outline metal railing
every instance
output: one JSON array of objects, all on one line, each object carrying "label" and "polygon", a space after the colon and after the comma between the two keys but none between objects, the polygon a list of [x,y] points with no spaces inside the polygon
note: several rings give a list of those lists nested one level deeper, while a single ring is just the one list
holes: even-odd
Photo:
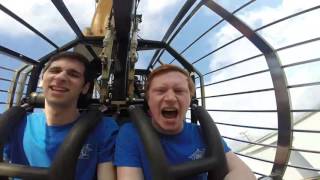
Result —
[{"label": "metal railing", "polygon": [[[291,97],[287,94],[287,99],[285,104],[278,104],[276,109],[263,109],[259,110],[243,109],[212,109],[208,108],[208,112],[223,112],[228,113],[232,112],[241,113],[277,113],[279,123],[278,128],[268,127],[262,127],[250,125],[241,125],[232,123],[220,122],[215,122],[220,126],[251,129],[258,131],[258,130],[271,131],[271,134],[282,134],[284,130],[289,139],[279,135],[275,143],[278,141],[278,145],[274,144],[268,144],[257,141],[253,142],[225,136],[226,139],[243,143],[253,146],[261,146],[269,148],[273,148],[277,151],[281,148],[282,154],[284,149],[279,143],[281,140],[285,145],[285,152],[282,156],[276,154],[274,161],[258,158],[237,152],[238,155],[264,162],[273,164],[271,176],[278,179],[283,177],[287,167],[312,171],[320,173],[319,168],[304,167],[293,164],[289,164],[290,152],[293,151],[308,153],[312,153],[319,157],[320,151],[307,149],[295,148],[292,147],[292,132],[320,134],[320,130],[304,129],[297,129],[292,127],[291,123],[294,123],[290,114],[293,113],[318,113],[320,110],[316,108],[294,109],[290,106]],[[272,26],[301,15],[314,11],[319,10],[320,5],[306,9],[276,20],[262,26],[254,30],[246,29],[247,31],[243,31],[244,26],[246,28],[234,14],[255,3],[255,1],[249,1],[240,6],[232,13],[225,12],[219,5],[211,1],[200,1],[189,13],[185,13],[185,18],[175,30],[171,30],[171,38],[166,42],[170,44],[188,21],[190,21],[192,18],[202,6],[206,6],[223,18],[215,23],[189,44],[179,52],[182,56],[188,50],[202,39],[205,35],[214,30],[223,22],[228,22],[239,31],[243,33],[243,35],[223,44],[194,60],[188,59],[194,65],[214,54],[246,37],[249,39],[258,32]],[[235,96],[246,94],[251,94],[269,91],[273,92],[278,91],[287,92],[291,89],[303,87],[314,87],[320,85],[318,81],[288,85],[286,82],[286,75],[284,69],[296,66],[319,62],[319,58],[314,58],[290,64],[282,65],[278,62],[277,69],[281,72],[282,80],[282,87],[276,87],[276,82],[278,77],[273,79],[274,87],[257,89],[246,91],[242,91],[210,95],[206,96],[205,99],[212,98],[219,98]],[[275,76],[274,66],[268,66],[270,68],[223,79],[218,81],[210,82],[206,84],[201,84],[196,88],[213,86],[227,82],[236,81],[242,78],[254,76],[264,73],[269,73],[273,76]],[[220,67],[216,67],[208,72],[203,73],[203,77],[211,75],[220,71],[225,71],[234,66],[265,56],[267,61],[269,60],[260,48],[261,53]],[[320,37],[308,39],[272,50],[274,53],[295,47],[319,41]],[[283,121],[283,116],[279,114],[280,109],[283,111],[283,105],[285,106],[287,117],[285,124],[281,124],[280,120]],[[154,66],[161,57],[163,52],[154,55],[150,65]],[[256,39],[251,39],[252,44],[259,48],[261,44],[257,43]],[[253,172],[259,176],[268,176],[270,175],[257,171]],[[175,58],[167,62],[173,63],[176,59]],[[281,162],[280,166],[273,162]],[[282,93],[274,95],[277,98]],[[283,157],[287,158],[284,162]],[[251,34],[248,36],[248,30]],[[198,95],[197,99],[201,99]]]},{"label": "metal railing", "polygon": [[[220,16],[221,18],[183,48],[178,54],[183,55],[192,47],[198,43],[210,32],[215,30],[223,23],[228,23],[244,34],[211,50],[193,60],[187,58],[191,64],[195,65],[240,40],[246,38],[250,40],[256,47],[260,48],[261,53],[220,67],[216,67],[208,72],[202,72],[202,78],[219,72],[226,71],[235,66],[265,56],[265,60],[269,62],[269,68],[253,72],[249,72],[236,76],[223,79],[218,81],[201,84],[197,88],[205,87],[206,88],[215,86],[222,83],[236,81],[246,77],[250,77],[265,73],[270,73],[274,83],[273,87],[243,91],[224,93],[202,97],[207,100],[216,98],[233,97],[240,95],[271,91],[275,93],[275,97],[278,103],[275,109],[218,109],[208,108],[208,112],[241,113],[277,113],[279,123],[277,128],[271,127],[263,127],[252,125],[242,125],[217,121],[216,124],[223,126],[258,130],[269,131],[279,138],[273,144],[263,143],[264,138],[253,142],[237,138],[224,136],[228,140],[247,144],[246,148],[259,146],[268,148],[272,148],[277,151],[282,147],[286,147],[280,151],[284,154],[276,153],[275,157],[273,161],[251,156],[245,154],[245,150],[235,153],[241,156],[270,164],[274,167],[269,174],[254,170],[254,173],[258,176],[267,176],[271,175],[281,179],[284,175],[287,167],[312,171],[319,173],[319,167],[304,167],[293,164],[289,164],[290,151],[309,153],[319,156],[320,151],[316,150],[297,148],[292,147],[292,135],[294,132],[319,134],[319,130],[305,129],[292,127],[294,123],[291,114],[294,113],[316,113],[320,112],[320,108],[293,109],[290,104],[291,98],[287,92],[295,88],[315,87],[320,85],[320,81],[309,82],[290,85],[286,84],[286,76],[284,69],[301,65],[320,62],[320,58],[309,59],[291,64],[281,65],[276,54],[281,51],[307,44],[320,41],[320,37],[305,40],[274,49],[257,33],[267,28],[304,14],[319,10],[320,5],[297,12],[264,25],[256,29],[251,29],[242,22],[236,15],[255,3],[257,1],[251,0],[241,5],[232,12],[228,12],[211,0],[202,0],[197,3],[193,0],[187,0],[162,40],[169,45],[181,31],[194,15],[198,13],[201,7],[206,7]],[[85,43],[84,37],[77,24],[62,1],[53,1],[53,4],[77,36],[74,40],[60,47],[34,27],[13,12],[0,4],[0,10],[30,30],[49,44],[55,48],[55,50],[36,60],[3,46],[0,46],[0,52],[6,55],[14,58],[26,64],[30,64],[35,67],[29,80],[28,93],[36,89],[37,81],[40,73],[41,67],[48,59],[52,55],[60,51],[67,50],[75,46],[80,43]],[[154,66],[160,59],[164,52],[163,50],[156,52],[151,61],[149,67]],[[98,57],[89,45],[85,46],[93,57]],[[0,81],[15,83],[17,82],[5,77],[0,77]],[[1,89],[0,93],[14,93],[13,97],[17,92]],[[19,70],[14,70],[0,66],[0,69],[7,70],[15,73]],[[7,102],[0,102],[0,104],[4,105],[11,104]],[[273,163],[281,161],[280,165]],[[175,58],[169,61],[172,64]],[[285,160],[279,161],[285,156]],[[269,51],[264,51],[266,47]]]}]

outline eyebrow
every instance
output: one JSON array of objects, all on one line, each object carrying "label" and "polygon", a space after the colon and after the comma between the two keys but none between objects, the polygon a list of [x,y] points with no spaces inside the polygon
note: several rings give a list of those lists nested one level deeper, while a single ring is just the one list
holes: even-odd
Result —
[{"label": "eyebrow", "polygon": [[[80,72],[75,69],[69,68],[71,69],[66,69],[67,72],[76,73],[80,75],[84,74]],[[59,66],[52,66],[48,68],[48,70],[53,69],[63,69]]]},{"label": "eyebrow", "polygon": [[76,73],[80,75],[84,74],[74,69],[67,69],[67,72]]}]

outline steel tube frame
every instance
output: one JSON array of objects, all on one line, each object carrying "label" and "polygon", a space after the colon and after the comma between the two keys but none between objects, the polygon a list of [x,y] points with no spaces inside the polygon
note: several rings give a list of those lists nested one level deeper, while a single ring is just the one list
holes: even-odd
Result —
[{"label": "steel tube frame", "polygon": [[[164,42],[166,42],[169,37],[176,27],[180,22],[193,5],[196,1],[197,0],[187,0],[183,7],[180,10],[178,14],[175,18],[161,41]],[[153,65],[156,60],[157,57],[160,51],[161,50],[157,50],[154,54],[151,60],[147,69],[150,69]]]},{"label": "steel tube frame", "polygon": [[0,9],[8,15],[14,19],[27,28],[36,34],[44,40],[50,44],[57,49],[59,47],[54,43],[48,38],[39,31],[32,26],[21,18],[8,9],[2,5],[0,3]]},{"label": "steel tube frame", "polygon": [[28,66],[29,65],[25,65],[23,66],[15,73],[12,84],[10,90],[11,88],[10,95],[9,93],[7,100],[8,98],[8,108],[12,107],[14,99],[14,97],[16,90],[17,85],[19,81],[19,79],[21,72],[27,68]]},{"label": "steel tube frame", "polygon": [[184,68],[185,68],[191,73],[193,72],[197,74],[200,78],[201,90],[200,89],[201,95],[201,104],[205,109],[205,93],[203,85],[204,83],[203,77],[201,73],[196,69],[195,69],[193,65],[189,63],[186,59],[174,50],[171,46],[164,42],[159,41],[143,40],[138,40],[138,50],[158,49],[163,48],[161,49],[166,49],[170,54],[178,60],[178,62],[182,64]]},{"label": "steel tube frame", "polygon": [[275,95],[277,108],[278,122],[278,129],[279,127],[278,135],[277,148],[274,162],[271,174],[275,179],[282,179],[286,169],[289,160],[290,154],[290,149],[292,145],[292,115],[290,110],[291,108],[289,92],[287,90],[287,83],[284,71],[281,67],[280,61],[275,51],[267,42],[248,26],[235,16],[227,11],[215,2],[211,0],[206,0],[206,6],[214,12],[218,14],[233,26],[239,31],[259,49],[264,55],[266,59],[267,63],[269,67],[271,76],[275,90]]}]

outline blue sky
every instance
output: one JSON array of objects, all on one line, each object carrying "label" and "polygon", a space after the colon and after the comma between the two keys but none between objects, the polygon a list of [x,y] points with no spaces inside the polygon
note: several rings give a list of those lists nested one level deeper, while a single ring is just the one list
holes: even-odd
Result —
[{"label": "blue sky", "polygon": [[[40,31],[58,45],[62,45],[74,39],[75,35],[66,23],[50,1],[30,0],[26,1],[16,0],[0,0],[0,3],[14,12]],[[318,9],[258,31],[261,36],[275,49],[310,39],[320,38],[320,10]],[[256,29],[269,23],[297,12],[320,5],[319,0],[257,0],[236,14],[236,16],[249,25],[252,29]],[[142,14],[139,36],[144,39],[161,40],[167,29],[181,7],[185,0],[141,0],[138,11]],[[37,60],[54,49],[51,45],[44,41],[0,11],[0,45],[4,46]],[[260,54],[259,50],[246,38],[242,39],[220,50],[194,65],[203,74],[208,72],[255,55]],[[207,98],[206,103],[208,109],[236,109],[277,110],[273,91],[216,98]],[[191,63],[207,53],[242,35],[236,29],[224,21],[212,31],[207,34],[182,55]],[[170,45],[179,52],[206,30],[221,19],[221,18],[206,7],[202,7],[190,20]],[[206,96],[269,88],[273,87],[269,71],[261,74],[206,87]],[[211,114],[215,121],[224,123],[268,127],[277,127],[278,120],[276,113],[237,113],[215,112]],[[264,56],[252,60],[212,74],[204,77],[206,84],[262,70],[268,69]],[[283,65],[319,58],[320,54],[320,40],[305,44],[277,52]],[[307,83],[320,82],[320,61],[311,63],[285,68],[286,77],[289,85]],[[289,89],[291,100],[292,109],[320,109],[319,95],[320,89],[319,85]],[[89,26],[94,12],[95,0],[72,0],[63,0],[81,29]],[[249,137],[253,140],[259,139],[268,132],[229,127],[218,126],[222,135],[245,139]],[[12,69],[18,69],[24,64],[0,53],[0,66]],[[217,0],[221,5],[231,12],[248,1],[246,0]],[[136,68],[145,68],[149,63],[154,51],[141,51],[139,55],[139,59]],[[9,79],[13,77],[13,73],[0,68],[0,78]],[[0,90],[8,90],[10,86],[9,82],[0,80]],[[167,52],[160,59],[164,62],[169,62],[173,59]],[[0,102],[7,102],[7,94],[0,91]],[[241,147],[240,143],[228,142],[232,148]],[[293,113],[295,122],[304,113]],[[0,112],[4,112],[6,105],[0,105]],[[319,130],[318,126],[312,130]]]},{"label": "blue sky", "polygon": [[[75,38],[75,35],[57,11],[50,1],[31,0],[27,1],[13,0],[0,0],[1,4],[10,9],[48,37],[56,44],[62,45]],[[319,9],[257,32],[263,37],[276,49],[291,44],[304,40],[320,37]],[[236,14],[242,20],[253,29],[258,28],[271,22],[299,11],[319,5],[319,1],[315,0],[302,1],[298,0],[278,0],[266,1],[260,0],[253,3]],[[0,44],[34,59],[38,59],[54,49],[51,45],[44,41],[0,11]],[[181,0],[162,0],[157,2],[150,0],[140,0],[139,11],[143,15],[139,36],[145,39],[160,40],[185,1]],[[197,63],[193,65],[203,73],[260,53],[247,39],[244,38]],[[237,30],[224,21],[212,31],[206,35],[182,55],[192,62],[205,54],[242,35]],[[273,91],[249,95],[235,96],[223,98],[208,99],[208,108],[261,109],[276,109]],[[173,41],[171,45],[179,52],[198,36],[218,21],[220,17],[207,8],[203,6],[199,11],[187,24]],[[257,89],[273,87],[269,73],[259,75],[208,87],[206,89],[206,95],[212,95]],[[320,42],[315,42],[278,52],[283,65],[320,57]],[[285,69],[289,85],[320,81],[320,62]],[[266,60],[262,57],[220,72],[205,77],[206,83],[213,82],[251,72],[267,69]],[[80,2],[76,0],[64,0],[66,5],[81,29],[89,26],[95,7],[94,0],[84,0]],[[314,100],[315,93],[320,92],[319,86],[290,89],[293,109],[313,108],[318,102]],[[222,114],[216,113],[215,117],[218,121],[248,124],[253,123],[263,126],[275,127],[277,121],[275,115],[265,115],[260,119],[270,119],[270,121],[263,120],[255,123],[256,117],[245,117],[246,121],[238,122],[239,114]],[[16,69],[22,66],[21,62],[0,54],[0,66]],[[228,10],[233,11],[246,2],[245,0],[221,0],[217,1]],[[154,51],[139,52],[139,60],[136,68],[145,68],[152,56]],[[0,69],[0,77],[12,78],[13,73]],[[167,63],[173,59],[167,52],[160,59]],[[1,81],[0,89],[8,90],[9,83]],[[0,93],[0,101],[5,102],[7,97],[5,93]],[[0,104],[0,110],[4,110],[5,106]]]}]

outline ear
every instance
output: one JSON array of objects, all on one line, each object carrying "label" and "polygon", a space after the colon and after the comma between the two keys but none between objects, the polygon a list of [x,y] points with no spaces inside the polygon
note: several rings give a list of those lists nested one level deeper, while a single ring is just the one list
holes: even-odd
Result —
[{"label": "ear", "polygon": [[43,88],[43,79],[40,79],[38,85],[39,87]]},{"label": "ear", "polygon": [[90,83],[88,81],[83,87],[82,91],[81,92],[82,94],[86,94],[88,91],[90,87]]}]

